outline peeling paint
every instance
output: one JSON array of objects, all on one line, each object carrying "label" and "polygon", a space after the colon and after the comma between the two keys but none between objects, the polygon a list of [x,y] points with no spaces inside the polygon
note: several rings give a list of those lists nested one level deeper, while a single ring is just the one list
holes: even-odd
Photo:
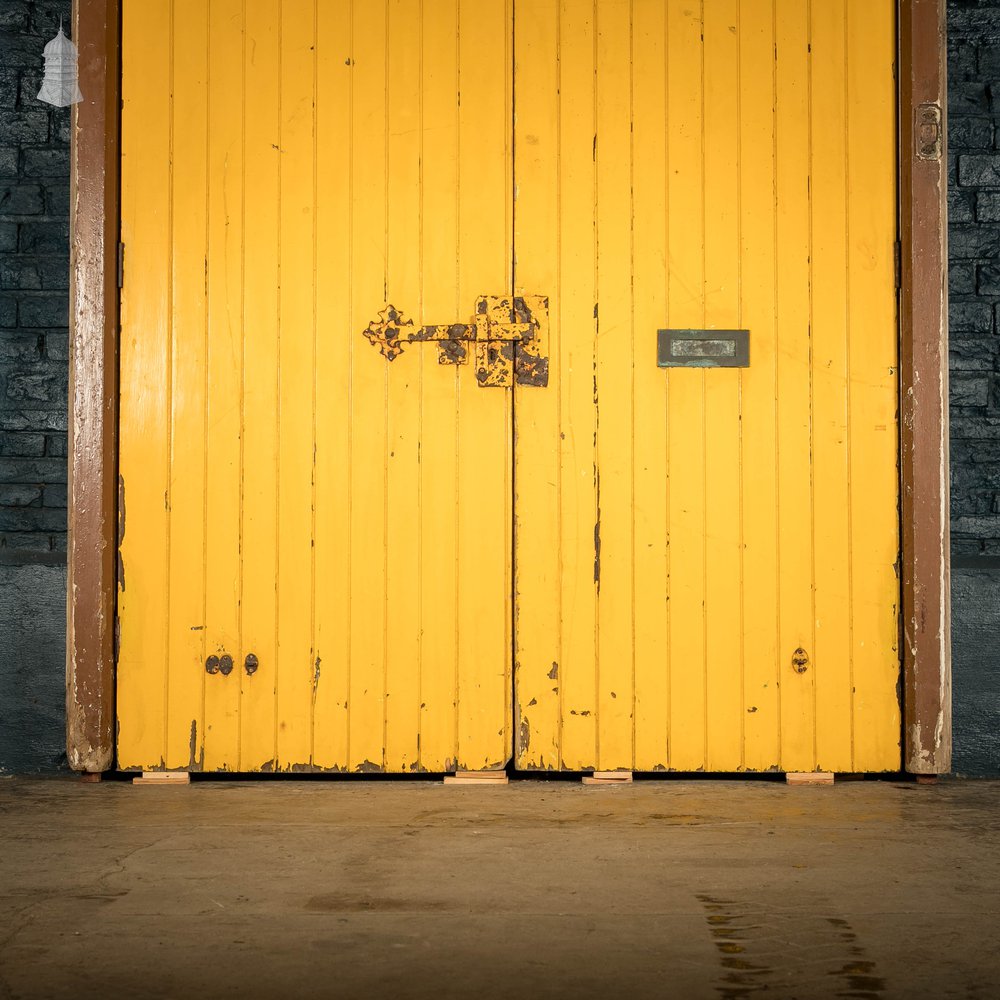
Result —
[{"label": "peeling paint", "polygon": [[593,578],[599,594],[600,591],[600,575],[601,569],[600,558],[601,554],[600,511],[598,507],[598,518],[594,527],[594,569]]},{"label": "peeling paint", "polygon": [[117,585],[120,592],[125,593],[125,572],[122,548],[125,536],[126,524],[125,484],[124,478],[120,473],[119,478],[118,505],[117,548]]},{"label": "peeling paint", "polygon": [[[600,558],[601,554],[601,495],[600,470],[597,459],[597,452],[600,422],[600,414],[597,369],[597,358],[595,353],[593,363],[594,441],[594,450],[593,473],[596,518],[594,528],[594,570],[593,577],[597,593],[600,594],[601,572]],[[595,321],[597,313],[597,306],[595,302]]]},{"label": "peeling paint", "polygon": [[488,342],[477,341],[475,345],[476,357],[476,379],[480,387],[504,387],[512,384],[514,367],[514,343],[502,341]]},{"label": "peeling paint", "polygon": [[466,364],[468,357],[466,346],[460,342],[448,340],[449,341],[442,341],[439,346],[439,364],[446,365],[453,365]]},{"label": "peeling paint", "polygon": [[515,367],[515,380],[518,385],[543,388],[548,385],[550,368],[548,350],[549,301],[547,296],[515,296],[514,301],[515,318],[519,324],[527,324],[532,336],[523,338],[516,346]]},{"label": "peeling paint", "polygon": [[516,349],[515,378],[518,385],[544,388],[548,386],[549,376],[549,359],[532,354],[524,345],[518,344]]}]

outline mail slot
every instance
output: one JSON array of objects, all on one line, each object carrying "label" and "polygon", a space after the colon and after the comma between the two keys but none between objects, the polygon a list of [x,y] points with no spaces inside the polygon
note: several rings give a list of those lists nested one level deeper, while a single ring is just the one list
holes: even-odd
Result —
[{"label": "mail slot", "polygon": [[657,354],[657,366],[662,367],[749,367],[749,330],[718,330],[662,329],[658,331]]}]

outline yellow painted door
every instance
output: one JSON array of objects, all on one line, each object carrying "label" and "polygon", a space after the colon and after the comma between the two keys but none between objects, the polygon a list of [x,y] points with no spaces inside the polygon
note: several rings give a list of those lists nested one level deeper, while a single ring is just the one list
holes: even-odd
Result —
[{"label": "yellow painted door", "polygon": [[[515,510],[516,762],[521,768],[556,769],[873,771],[900,767],[897,629],[897,331],[893,265],[896,215],[894,2],[884,0],[517,0],[515,46],[515,290],[550,294],[550,388],[515,390]],[[749,367],[657,367],[657,330],[749,330]]]},{"label": "yellow painted door", "polygon": [[[119,762],[122,767],[252,770],[437,770],[515,765],[526,769],[879,770],[899,767],[896,396],[894,3],[888,0],[215,0],[128,0],[124,6],[123,225]],[[657,330],[749,330],[749,367],[664,369],[657,366]],[[515,295],[506,343],[486,343],[497,305],[482,297]],[[482,360],[517,366],[514,388],[495,385]],[[533,345],[521,338],[528,303],[536,325]]]},{"label": "yellow painted door", "polygon": [[362,335],[390,304],[420,326],[469,322],[480,296],[509,294],[512,277],[511,16],[505,0],[125,0],[123,12],[122,237],[125,247],[122,299],[120,459],[122,510],[118,683],[118,766],[216,771],[435,771],[500,767],[511,753],[511,389],[478,387],[474,364],[445,364],[447,345],[413,342],[391,361]]}]

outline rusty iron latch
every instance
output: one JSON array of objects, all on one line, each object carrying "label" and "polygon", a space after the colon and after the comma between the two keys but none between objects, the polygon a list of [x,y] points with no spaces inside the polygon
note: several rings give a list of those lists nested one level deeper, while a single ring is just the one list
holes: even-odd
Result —
[{"label": "rusty iron latch", "polygon": [[473,348],[476,380],[481,387],[508,387],[514,384],[544,387],[548,382],[548,300],[546,296],[527,295],[523,296],[481,296],[477,299],[475,313],[470,322],[418,327],[399,310],[389,303],[363,332],[364,337],[390,362],[403,352],[403,344],[419,342],[437,342],[439,363],[445,365],[468,364],[469,344]]}]

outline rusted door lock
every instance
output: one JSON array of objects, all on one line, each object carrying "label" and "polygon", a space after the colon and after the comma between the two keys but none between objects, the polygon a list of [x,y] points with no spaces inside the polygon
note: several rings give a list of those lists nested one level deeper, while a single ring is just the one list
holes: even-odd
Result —
[{"label": "rusted door lock", "polygon": [[481,296],[477,299],[475,314],[469,323],[417,327],[399,310],[389,303],[362,333],[389,362],[403,352],[403,344],[419,342],[434,342],[438,344],[440,365],[459,365],[468,363],[468,343],[474,347],[476,379],[480,387],[508,387],[514,384],[543,387],[548,383],[547,335],[548,331],[548,300],[547,296],[527,295],[523,296]]}]

